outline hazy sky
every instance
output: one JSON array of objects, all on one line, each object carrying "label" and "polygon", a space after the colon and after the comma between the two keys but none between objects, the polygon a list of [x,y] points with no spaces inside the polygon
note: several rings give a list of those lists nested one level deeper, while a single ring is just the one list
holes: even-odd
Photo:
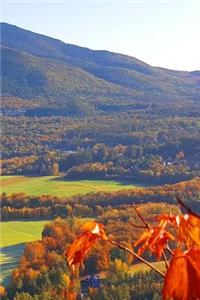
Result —
[{"label": "hazy sky", "polygon": [[111,1],[96,0],[90,1],[58,1],[53,0],[43,1],[31,1],[4,0],[3,5],[3,10],[2,21],[17,25],[17,26],[60,39],[65,42],[88,47],[94,49],[104,49],[134,56],[152,65],[181,70],[200,70],[200,0],[191,1],[166,1],[162,0],[158,1],[133,1]]}]

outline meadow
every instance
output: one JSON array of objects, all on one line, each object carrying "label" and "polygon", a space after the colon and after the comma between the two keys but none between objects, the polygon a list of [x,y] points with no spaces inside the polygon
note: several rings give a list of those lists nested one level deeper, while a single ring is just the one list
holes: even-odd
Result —
[{"label": "meadow", "polygon": [[40,238],[41,236],[41,232],[44,226],[48,221],[47,220],[45,220],[40,221],[14,221],[2,222],[0,223],[1,237],[1,247],[5,247],[15,245],[17,244],[35,240]]},{"label": "meadow", "polygon": [[131,189],[141,187],[144,185],[134,184],[126,182],[110,180],[66,180],[61,176],[51,176],[37,177],[15,176],[0,176],[1,184],[1,191],[8,194],[22,192],[26,193],[28,195],[37,195],[46,194],[54,196],[73,196],[79,194],[85,194],[90,192],[111,191],[117,191],[123,189]]},{"label": "meadow", "polygon": [[0,253],[0,267],[1,271],[0,278],[0,283],[6,283],[12,271],[18,264],[21,255],[22,255],[25,243],[36,240],[41,238],[41,233],[44,226],[48,221],[44,220],[40,221],[18,221],[0,222],[0,246],[1,244]]},{"label": "meadow", "polygon": [[[129,271],[131,275],[134,275],[139,272],[147,272],[151,271],[150,267],[143,263],[136,263],[130,266],[130,270]],[[165,272],[166,270],[166,266],[165,261],[154,261],[156,262],[151,262],[153,266],[160,270],[160,271]]]}]

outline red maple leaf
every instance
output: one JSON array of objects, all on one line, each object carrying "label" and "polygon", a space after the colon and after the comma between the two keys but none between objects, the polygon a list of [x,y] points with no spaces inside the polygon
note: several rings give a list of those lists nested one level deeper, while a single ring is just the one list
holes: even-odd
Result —
[{"label": "red maple leaf", "polygon": [[101,224],[97,224],[99,223],[88,221],[82,228],[83,233],[76,239],[74,241],[70,247],[69,248],[66,254],[68,261],[69,265],[72,266],[82,263],[87,253],[91,248],[96,241],[100,238],[104,240],[108,239],[107,238],[104,230],[104,226]]},{"label": "red maple leaf", "polygon": [[143,243],[142,247],[140,247],[138,251],[138,255],[140,255],[147,249],[148,249],[157,256],[158,259],[160,259],[166,245],[169,240],[174,240],[174,236],[170,233],[166,231],[165,226],[166,228],[167,221],[161,221],[159,225],[155,227],[149,228],[147,232],[146,230],[139,239],[135,242],[134,246],[138,246],[139,244]]}]

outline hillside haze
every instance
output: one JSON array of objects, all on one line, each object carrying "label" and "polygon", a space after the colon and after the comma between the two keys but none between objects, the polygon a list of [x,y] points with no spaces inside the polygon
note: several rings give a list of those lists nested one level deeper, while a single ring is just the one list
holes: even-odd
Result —
[{"label": "hillside haze", "polygon": [[[28,31],[12,25],[1,23],[2,37],[1,44],[2,50],[2,92],[4,103],[12,103],[12,99],[24,100],[25,106],[28,106],[28,111],[29,115],[62,114],[69,115],[81,115],[95,113],[108,113],[124,111],[128,111],[149,106],[151,104],[179,103],[190,102],[195,104],[200,98],[200,71],[191,72],[175,71],[161,68],[153,67],[133,57],[106,51],[96,51],[73,45],[64,43],[56,39]],[[30,108],[29,104],[34,102],[34,108]]]}]

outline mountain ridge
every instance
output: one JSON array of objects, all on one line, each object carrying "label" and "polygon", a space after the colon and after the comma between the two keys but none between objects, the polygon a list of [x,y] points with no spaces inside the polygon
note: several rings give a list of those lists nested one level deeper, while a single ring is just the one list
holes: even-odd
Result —
[{"label": "mountain ridge", "polygon": [[[185,70],[171,69],[159,66],[153,66],[133,56],[127,54],[123,54],[119,52],[115,52],[107,50],[101,49],[103,50],[98,50],[92,49],[88,47],[75,45],[70,43],[67,43],[61,40],[54,37],[51,37],[44,34],[39,33],[26,29],[20,27],[16,25],[3,22],[0,22],[0,26],[10,27],[10,29],[13,29],[14,28],[18,30],[33,34],[36,36],[38,36],[46,38],[50,40],[53,40],[65,45],[70,46],[72,47],[72,51],[73,50],[77,48],[90,52],[105,53],[110,53],[121,56],[134,59],[148,66],[155,68],[161,69],[166,71],[182,73],[193,73],[200,72],[200,70],[196,70],[196,69],[191,71]],[[3,28],[2,32],[4,30]],[[75,53],[74,50],[73,53]]]},{"label": "mountain ridge", "polygon": [[16,26],[5,23],[1,23],[2,38],[1,42],[2,46],[2,70],[3,96],[14,97],[19,97],[23,99],[42,99],[47,107],[50,105],[60,106],[62,102],[62,110],[70,114],[69,106],[79,107],[79,102],[86,107],[83,111],[98,112],[101,105],[117,105],[124,106],[137,103],[159,103],[179,101],[198,101],[200,98],[200,71],[196,70],[191,72],[166,69],[159,67],[153,67],[133,57],[104,50],[92,50],[88,48],[65,43],[60,40],[26,30]]}]

